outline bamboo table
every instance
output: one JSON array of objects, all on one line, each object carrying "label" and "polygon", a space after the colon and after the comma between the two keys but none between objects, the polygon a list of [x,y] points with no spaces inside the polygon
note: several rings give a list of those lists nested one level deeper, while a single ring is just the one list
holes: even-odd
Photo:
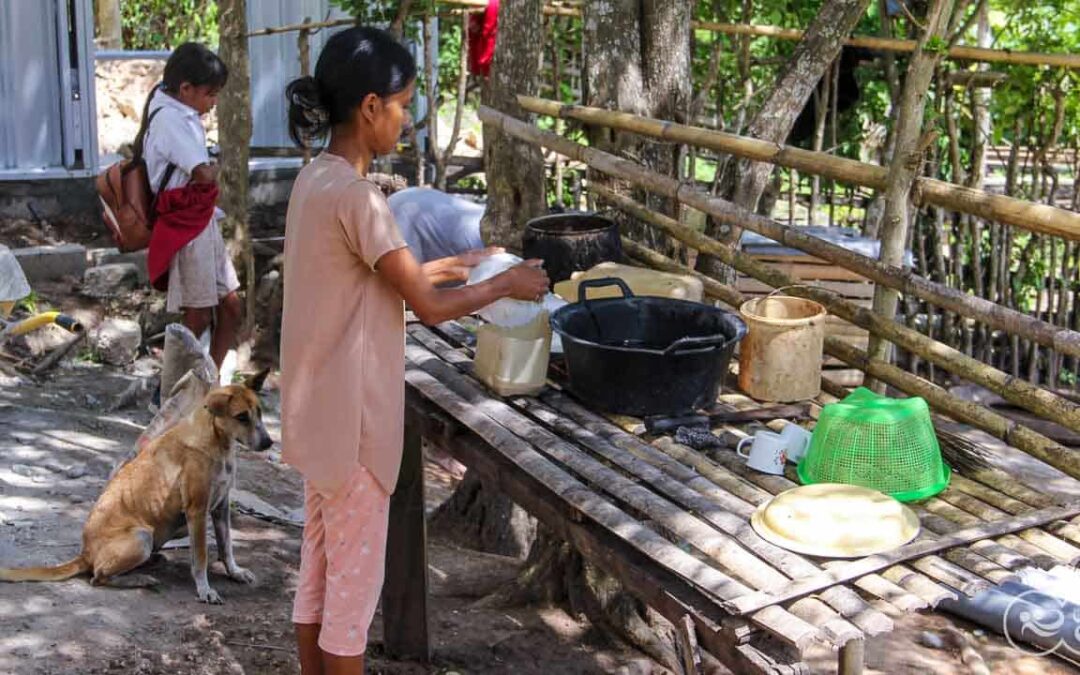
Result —
[{"label": "bamboo table", "polygon": [[[405,454],[398,486],[392,498],[383,609],[386,650],[395,657],[427,659],[430,655],[427,615],[427,574],[421,438],[444,448],[491,485],[507,495],[675,626],[684,652],[696,644],[738,673],[808,673],[801,655],[812,643],[822,642],[839,650],[839,672],[845,674],[862,672],[864,639],[893,630],[891,615],[934,607],[938,602],[1015,578],[1011,571],[1027,565],[1046,567],[1080,561],[1080,505],[1061,503],[999,471],[984,466],[971,469],[972,475],[955,474],[949,490],[915,506],[924,528],[917,541],[888,554],[849,561],[824,561],[788,552],[760,539],[748,523],[751,512],[774,495],[797,484],[794,476],[765,475],[747,469],[729,449],[700,453],[664,437],[652,440],[585,407],[553,385],[537,397],[499,398],[472,377],[471,333],[455,322],[432,329],[410,322],[407,334]],[[743,429],[725,427],[714,430],[731,441],[744,436]],[[742,398],[740,408],[757,405]]]}]

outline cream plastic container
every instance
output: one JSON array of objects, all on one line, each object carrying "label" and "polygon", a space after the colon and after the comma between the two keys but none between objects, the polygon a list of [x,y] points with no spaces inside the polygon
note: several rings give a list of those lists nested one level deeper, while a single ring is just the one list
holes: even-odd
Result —
[{"label": "cream plastic container", "polygon": [[501,396],[537,395],[546,384],[552,337],[548,311],[541,311],[535,319],[523,325],[509,328],[487,322],[478,329],[476,354],[474,363],[476,376],[493,391]]}]

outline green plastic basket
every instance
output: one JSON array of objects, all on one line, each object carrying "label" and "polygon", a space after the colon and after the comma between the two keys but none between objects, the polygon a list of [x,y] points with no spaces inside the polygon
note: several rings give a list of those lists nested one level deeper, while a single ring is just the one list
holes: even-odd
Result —
[{"label": "green plastic basket", "polygon": [[824,407],[814,430],[809,450],[796,469],[803,484],[838,483],[862,486],[883,492],[903,502],[925,499],[946,489],[950,479],[950,468],[944,463],[926,402],[921,398],[891,399],[860,387],[842,401]]}]

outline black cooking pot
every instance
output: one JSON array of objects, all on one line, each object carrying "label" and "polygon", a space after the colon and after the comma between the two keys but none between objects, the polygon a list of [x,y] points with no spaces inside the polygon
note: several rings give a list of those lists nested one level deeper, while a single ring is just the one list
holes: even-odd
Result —
[{"label": "black cooking pot", "polygon": [[[579,399],[606,411],[636,416],[673,415],[710,407],[714,404],[735,347],[746,333],[746,326],[737,315],[708,305],[675,299],[635,296],[621,279],[584,280],[579,287],[579,302],[559,308],[551,318],[553,328],[561,337],[570,389]],[[587,289],[613,285],[620,287],[624,297],[587,300]]]},{"label": "black cooking pot", "polygon": [[622,258],[622,247],[617,223],[608,218],[591,213],[563,213],[534,218],[526,223],[522,241],[524,257],[528,259],[541,258],[552,285],[571,278],[573,272],[587,270],[602,262],[620,262]]}]

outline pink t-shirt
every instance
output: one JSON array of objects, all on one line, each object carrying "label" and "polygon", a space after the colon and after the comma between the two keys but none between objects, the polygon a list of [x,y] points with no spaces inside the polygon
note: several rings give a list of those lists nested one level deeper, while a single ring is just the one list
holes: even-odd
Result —
[{"label": "pink t-shirt", "polygon": [[378,260],[387,253],[406,246],[382,193],[342,157],[323,152],[299,173],[291,194],[286,219],[284,278],[284,304],[281,337],[283,460],[297,468],[317,491],[331,496],[343,485],[357,462],[363,464],[389,494],[395,487],[401,461],[404,411],[404,302],[400,295],[374,270]]}]

